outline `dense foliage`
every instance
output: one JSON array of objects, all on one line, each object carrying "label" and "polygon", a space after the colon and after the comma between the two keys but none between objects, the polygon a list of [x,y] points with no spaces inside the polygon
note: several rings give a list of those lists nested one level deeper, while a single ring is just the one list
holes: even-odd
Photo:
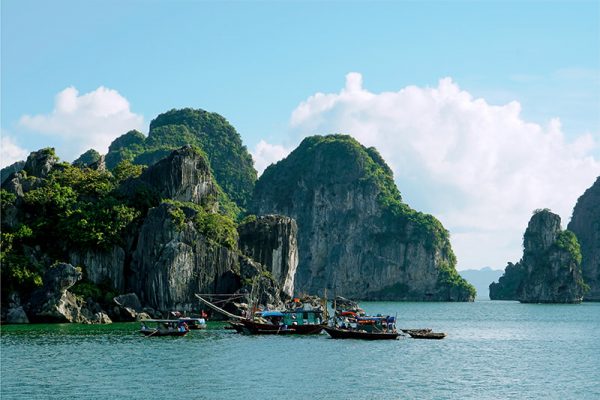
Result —
[{"label": "dense foliage", "polygon": [[93,149],[89,149],[78,157],[76,160],[74,160],[72,164],[76,166],[90,166],[90,165],[99,161],[101,157],[100,153]]},{"label": "dense foliage", "polygon": [[509,262],[506,267],[503,276],[499,278],[498,282],[491,283],[489,287],[490,292],[489,293],[491,300],[517,300],[519,297],[519,292],[522,282],[526,275],[525,267],[519,263],[514,264]]},{"label": "dense foliage", "polygon": [[150,165],[165,157],[172,150],[185,145],[195,145],[202,149],[209,161],[213,175],[225,194],[241,208],[245,209],[249,201],[257,176],[252,159],[235,128],[229,124],[227,120],[218,114],[205,111],[188,108],[180,110],[172,110],[160,115],[151,122],[148,138],[144,138],[139,132],[131,131],[111,144],[106,160],[108,168],[113,169],[120,161],[128,160],[136,164]]},{"label": "dense foliage", "polygon": [[556,246],[568,252],[576,262],[578,266],[581,265],[582,257],[580,246],[577,238],[574,233],[568,230],[564,230],[559,234],[555,243]]},{"label": "dense foliage", "polygon": [[[117,196],[115,190],[119,182],[111,173],[87,168],[82,168],[63,163],[55,166],[46,178],[28,177],[24,171],[20,173],[23,180],[32,179],[35,185],[20,198],[4,189],[1,191],[2,207],[2,291],[4,295],[16,290],[25,296],[42,283],[42,278],[45,267],[56,261],[68,261],[70,250],[100,249],[109,247],[114,244],[122,244],[122,233],[143,214],[139,210],[124,203]],[[8,212],[17,216],[18,223],[15,227],[7,222]]]},{"label": "dense foliage", "polygon": [[[201,233],[210,241],[233,250],[237,249],[238,233],[236,224],[232,218],[226,215],[212,212],[204,207],[194,203],[185,202],[170,200],[163,201],[170,205],[169,212],[171,218],[180,229],[184,229],[189,222],[197,231]],[[187,209],[187,214],[183,209]]]}]

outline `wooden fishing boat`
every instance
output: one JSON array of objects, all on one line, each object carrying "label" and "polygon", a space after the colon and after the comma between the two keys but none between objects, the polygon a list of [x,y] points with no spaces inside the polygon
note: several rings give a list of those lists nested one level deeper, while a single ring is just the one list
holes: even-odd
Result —
[{"label": "wooden fishing boat", "polygon": [[375,340],[393,340],[397,339],[401,334],[397,332],[388,332],[374,331],[368,332],[363,330],[353,329],[344,329],[336,327],[324,327],[323,329],[330,335],[332,339],[352,339]]},{"label": "wooden fishing boat", "polygon": [[266,334],[289,334],[304,335],[317,334],[321,332],[325,325],[322,310],[295,301],[289,308],[283,311],[274,310],[262,311],[257,311],[246,317],[237,316],[224,310],[198,295],[195,296],[209,307],[231,318],[229,325],[239,333],[263,335]]},{"label": "wooden fishing boat", "polygon": [[386,316],[380,314],[376,315],[366,315],[365,311],[358,306],[358,303],[340,296],[336,296],[331,304],[336,312],[329,326],[323,329],[334,339],[353,339],[376,340],[393,340],[402,335],[396,330],[396,317],[388,315]]},{"label": "wooden fishing boat", "polygon": [[405,333],[410,335],[412,333],[419,334],[423,334],[432,332],[432,329],[428,328],[424,328],[422,329],[401,329],[401,331]]},{"label": "wooden fishing boat", "polygon": [[442,339],[446,337],[446,333],[437,332],[433,332],[429,331],[429,332],[410,331],[408,332],[407,332],[412,338],[417,339],[438,339],[436,340]]},{"label": "wooden fishing boat", "polygon": [[[141,325],[140,332],[147,337],[154,336],[185,336],[189,332],[189,328],[185,322],[181,322],[178,320],[159,320],[147,319],[141,321]],[[155,326],[148,326],[153,324]]]}]

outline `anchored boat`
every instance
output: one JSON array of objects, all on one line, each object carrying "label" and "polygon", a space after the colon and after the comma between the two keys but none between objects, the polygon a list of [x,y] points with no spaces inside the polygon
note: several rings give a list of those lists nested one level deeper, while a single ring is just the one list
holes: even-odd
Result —
[{"label": "anchored boat", "polygon": [[357,303],[339,296],[337,296],[333,303],[335,315],[329,325],[323,329],[334,339],[354,339],[377,340],[392,340],[397,339],[400,335],[395,326],[396,316],[384,316],[380,315],[374,316],[369,316],[359,307]]},{"label": "anchored boat", "polygon": [[189,332],[189,328],[186,322],[178,320],[163,320],[147,319],[141,321],[140,333],[148,337],[151,336],[185,336]]},{"label": "anchored boat", "polygon": [[230,318],[230,326],[239,333],[254,334],[293,334],[300,335],[317,334],[321,332],[325,326],[323,314],[323,309],[302,302],[298,299],[288,305],[286,309],[282,311],[276,310],[268,310],[251,312],[245,317],[235,315],[224,310],[200,296],[196,295],[204,304]]}]

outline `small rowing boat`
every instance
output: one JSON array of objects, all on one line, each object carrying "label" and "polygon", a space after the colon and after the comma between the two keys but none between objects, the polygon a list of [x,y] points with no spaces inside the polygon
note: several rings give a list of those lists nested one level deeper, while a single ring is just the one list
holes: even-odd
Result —
[{"label": "small rowing boat", "polygon": [[187,324],[179,320],[161,320],[147,319],[141,321],[140,333],[148,337],[153,336],[185,336],[189,332],[189,328]]}]

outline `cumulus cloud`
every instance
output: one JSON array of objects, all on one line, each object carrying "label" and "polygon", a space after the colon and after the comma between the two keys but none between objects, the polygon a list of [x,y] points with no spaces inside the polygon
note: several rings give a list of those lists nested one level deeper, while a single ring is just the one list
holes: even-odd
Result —
[{"label": "cumulus cloud", "polygon": [[36,133],[50,135],[61,141],[59,148],[67,159],[72,159],[91,147],[102,153],[106,153],[109,145],[115,138],[132,129],[142,130],[144,123],[143,116],[131,112],[129,102],[115,90],[103,87],[82,95],[73,87],[68,87],[56,95],[52,113],[31,116],[27,115],[22,116],[19,121],[20,126]]},{"label": "cumulus cloud", "polygon": [[14,140],[4,132],[2,132],[2,136],[0,140],[0,168],[10,165],[18,161],[25,160],[29,152],[25,149],[20,147]]},{"label": "cumulus cloud", "polygon": [[592,156],[596,144],[591,134],[583,134],[574,141],[566,141],[559,119],[552,119],[544,126],[524,120],[521,115],[521,105],[515,101],[500,105],[492,105],[481,98],[475,98],[449,78],[441,79],[436,87],[409,86],[394,92],[373,93],[363,88],[361,74],[351,73],[346,76],[346,86],[338,93],[316,93],[298,105],[291,115],[291,135],[297,139],[317,133],[348,133],[367,146],[376,146],[393,169],[396,180],[405,200],[414,208],[434,214],[450,230],[460,269],[486,266],[503,267],[506,262],[520,259],[522,235],[533,210],[547,207],[560,214],[565,226],[577,199],[600,173],[600,162]]},{"label": "cumulus cloud", "polygon": [[268,144],[265,140],[261,140],[255,147],[251,153],[254,160],[255,167],[259,175],[271,164],[280,160],[287,156],[291,150],[281,145]]}]

